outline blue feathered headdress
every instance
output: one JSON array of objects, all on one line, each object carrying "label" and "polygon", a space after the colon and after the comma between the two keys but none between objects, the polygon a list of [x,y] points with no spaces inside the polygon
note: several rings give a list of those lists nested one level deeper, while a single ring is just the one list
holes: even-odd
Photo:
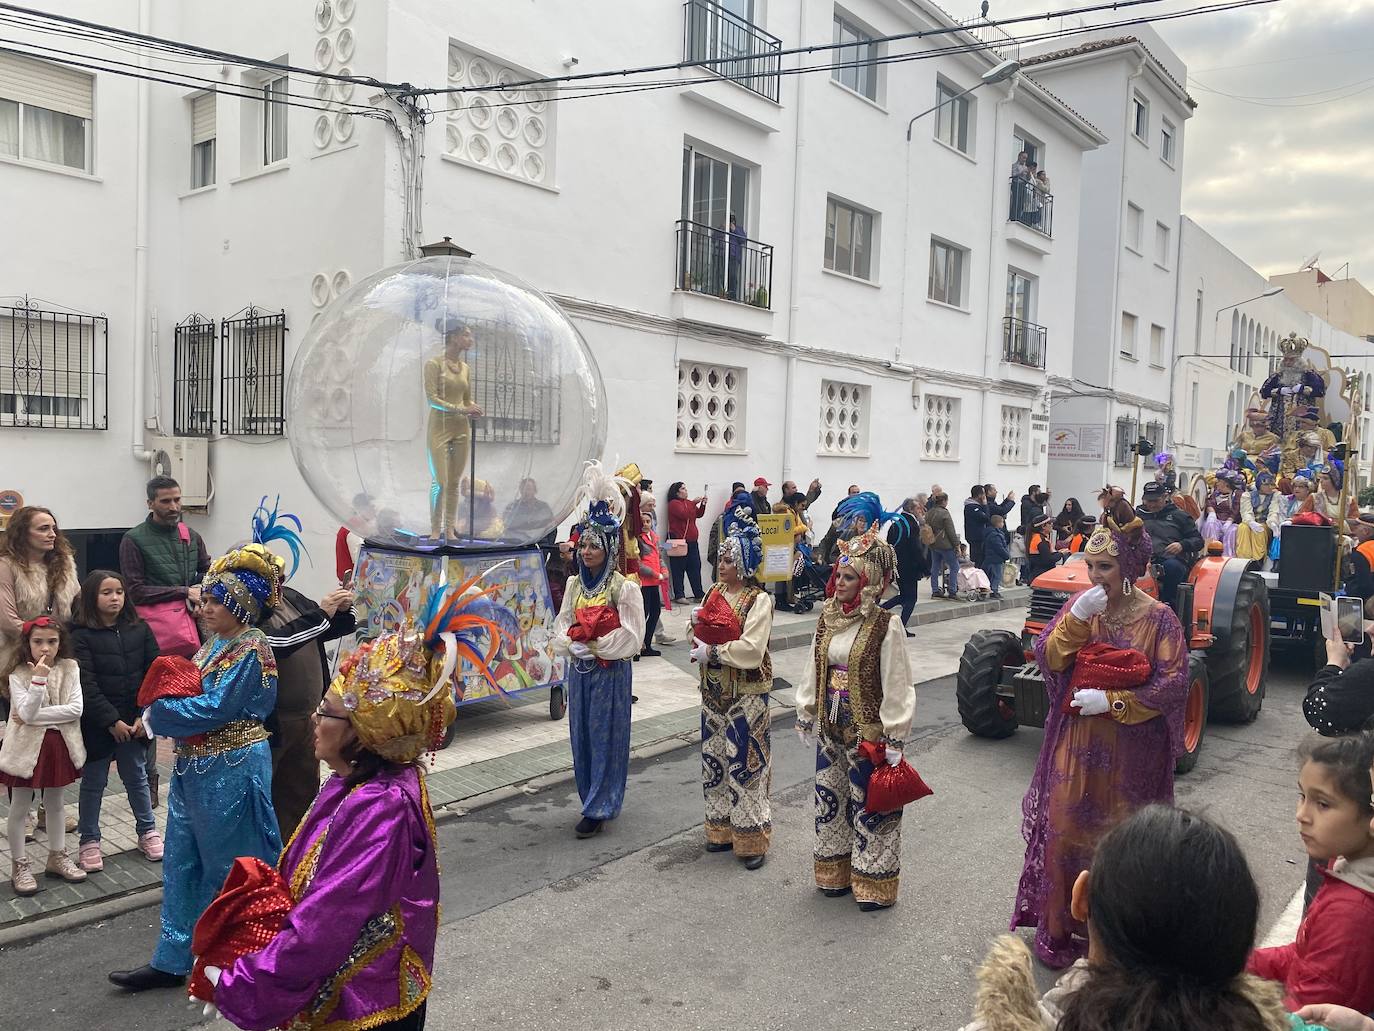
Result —
[{"label": "blue feathered headdress", "polygon": [[[879,526],[896,519],[900,515],[900,511],[888,511],[883,508],[881,501],[876,492],[866,491],[847,498],[837,506],[837,514],[842,521],[841,527],[844,532],[863,532],[876,523]],[[909,526],[907,520],[899,520],[898,524],[899,528],[899,539],[909,533]]]},{"label": "blue feathered headdress", "polygon": [[742,578],[750,578],[756,574],[763,559],[763,548],[760,531],[752,507],[747,504],[739,504],[727,509],[723,517],[723,533],[721,541],[721,548],[728,551],[738,568]]},{"label": "blue feathered headdress", "polygon": [[270,512],[266,506],[267,495],[263,495],[253,515],[252,522],[252,541],[266,547],[273,541],[282,542],[291,552],[292,565],[285,579],[290,580],[297,571],[302,551],[309,557],[300,536],[302,528],[301,520],[293,514],[279,511],[280,499],[278,495]]}]

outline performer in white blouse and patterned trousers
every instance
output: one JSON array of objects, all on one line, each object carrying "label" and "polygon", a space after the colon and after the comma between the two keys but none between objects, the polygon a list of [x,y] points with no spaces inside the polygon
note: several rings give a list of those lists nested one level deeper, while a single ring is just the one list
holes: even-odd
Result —
[{"label": "performer in white blouse and patterned trousers", "polygon": [[811,664],[796,690],[797,727],[804,740],[816,739],[816,830],[814,860],[816,886],[829,897],[852,894],[863,910],[890,907],[897,899],[900,869],[900,810],[882,814],[865,812],[867,783],[874,766],[858,750],[860,740],[885,742],[888,764],[899,764],[914,714],[915,697],[902,624],[876,604],[897,567],[893,548],[879,536],[879,525],[895,515],[883,511],[877,497],[869,492],[848,498],[840,512],[867,530],[839,545],[840,553],[813,640]]},{"label": "performer in white blouse and patterned trousers", "polygon": [[761,537],[751,509],[743,505],[724,514],[724,532],[718,552],[717,582],[711,587],[702,606],[692,614],[695,627],[710,625],[724,639],[710,645],[694,635],[693,661],[699,663],[702,698],[702,758],[707,852],[733,851],[750,871],[763,866],[770,839],[771,725],[769,695],[772,685],[772,667],[768,647],[773,615],[772,600],[754,578],[762,559]]}]

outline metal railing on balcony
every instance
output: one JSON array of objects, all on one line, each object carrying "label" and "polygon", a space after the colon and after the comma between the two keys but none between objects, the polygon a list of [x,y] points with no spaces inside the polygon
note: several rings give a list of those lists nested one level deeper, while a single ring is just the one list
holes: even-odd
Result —
[{"label": "metal railing on balcony", "polygon": [[1020,60],[1021,45],[1019,40],[1009,34],[999,26],[988,22],[985,16],[959,19],[959,24],[970,34],[1001,60]]},{"label": "metal railing on balcony", "polygon": [[710,0],[688,0],[684,5],[684,60],[704,63],[713,71],[776,103],[780,95],[780,59],[781,40]]},{"label": "metal railing on balcony", "polygon": [[1008,221],[1016,221],[1052,239],[1052,231],[1054,196],[1031,179],[1013,175],[1009,181],[1009,210]]},{"label": "metal railing on balcony", "polygon": [[1010,362],[1033,368],[1041,369],[1045,367],[1046,356],[1047,328],[1012,316],[1005,316],[1004,321],[1004,360]]},{"label": "metal railing on balcony", "polygon": [[12,304],[0,305],[0,426],[39,428],[103,430],[107,428],[108,320],[104,317],[42,308],[25,296]]},{"label": "metal railing on balcony", "polygon": [[741,234],[688,220],[680,220],[676,223],[677,241],[676,288],[731,300],[770,310],[773,247],[748,238]]}]

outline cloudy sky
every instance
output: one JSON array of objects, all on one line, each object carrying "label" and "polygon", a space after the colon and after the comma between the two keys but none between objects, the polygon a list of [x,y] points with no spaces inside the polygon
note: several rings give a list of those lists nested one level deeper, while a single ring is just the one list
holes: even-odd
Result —
[{"label": "cloudy sky", "polygon": [[[1183,211],[1247,262],[1264,274],[1293,271],[1319,250],[1321,268],[1332,276],[1347,261],[1350,275],[1374,290],[1374,60],[1374,0],[1280,0],[1272,4],[1157,23],[1156,29],[1187,64],[1189,92],[1200,105],[1186,128]],[[994,19],[1080,6],[1073,0],[991,0],[989,16]],[[1131,12],[1167,12],[1208,5],[1216,0],[1166,0]],[[1091,25],[1124,17],[1106,12],[1085,17]],[[941,4],[962,17],[961,5]]]}]

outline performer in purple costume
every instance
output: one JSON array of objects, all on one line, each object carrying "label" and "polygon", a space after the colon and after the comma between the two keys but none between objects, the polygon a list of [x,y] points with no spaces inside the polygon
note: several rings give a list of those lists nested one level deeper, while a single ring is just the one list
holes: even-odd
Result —
[{"label": "performer in purple costume", "polygon": [[[240,957],[228,969],[206,968],[220,1012],[240,1028],[361,1028],[420,1031],[431,982],[438,920],[440,883],[434,825],[423,774],[415,762],[424,751],[437,748],[455,714],[448,667],[440,673],[426,646],[437,647],[441,631],[451,653],[469,655],[460,645],[479,650],[469,637],[484,616],[482,595],[474,591],[464,619],[462,607],[445,607],[450,627],[468,627],[455,635],[442,629],[443,613],[429,621],[428,640],[413,623],[368,643],[346,660],[316,712],[315,754],[334,770],[284,851],[278,866],[294,901],[280,929],[263,950]],[[501,632],[481,623],[489,634]]]},{"label": "performer in purple costume", "polygon": [[[1183,749],[1183,719],[1187,692],[1188,646],[1174,611],[1131,586],[1147,569],[1152,546],[1140,520],[1123,501],[1095,532],[1084,550],[1093,587],[1066,605],[1036,641],[1035,654],[1047,687],[1049,708],[1041,754],[1023,805],[1022,833],[1028,845],[1011,927],[1036,927],[1034,951],[1046,965],[1061,969],[1086,954],[1086,927],[1070,913],[1070,892],[1079,873],[1089,868],[1095,844],[1109,829],[1136,810],[1152,802],[1173,803],[1173,765]],[[1072,696],[1073,715],[1062,710],[1078,652],[1091,641],[1140,650],[1149,659],[1153,670],[1147,683],[1132,690],[1079,689]]]}]

